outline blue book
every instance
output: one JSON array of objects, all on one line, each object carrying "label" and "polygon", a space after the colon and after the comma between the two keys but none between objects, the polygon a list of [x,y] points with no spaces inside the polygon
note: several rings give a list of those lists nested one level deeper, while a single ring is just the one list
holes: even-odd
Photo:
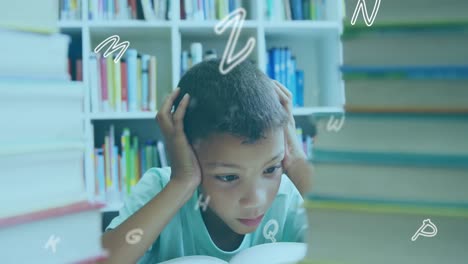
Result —
[{"label": "blue book", "polygon": [[354,76],[372,78],[380,78],[403,79],[468,79],[468,65],[460,66],[384,66],[345,66],[341,66],[341,71],[345,74],[345,78],[348,76]]},{"label": "blue book", "polygon": [[291,88],[292,88],[292,71],[291,73],[292,67],[292,56],[291,51],[289,48],[285,48],[285,55],[286,69],[285,67],[286,75],[285,84],[284,84],[288,89]]},{"label": "blue book", "polygon": [[115,15],[114,17],[115,12],[114,1],[110,0],[112,1],[108,1],[107,0],[109,9],[108,11],[109,19],[114,19]]},{"label": "blue book", "polygon": [[293,106],[295,107],[298,105],[297,100],[298,96],[297,93],[296,76],[295,72],[296,74],[297,63],[295,57],[292,57],[291,60],[291,65],[289,75],[290,73],[290,86],[289,90],[291,91],[293,97],[292,100]]},{"label": "blue book", "polygon": [[230,13],[235,10],[235,0],[229,0],[228,3],[229,13]]},{"label": "blue book", "polygon": [[136,50],[134,49],[127,49],[126,53],[127,67],[127,77],[128,85],[127,83],[128,91],[128,108],[130,112],[139,110],[138,109],[137,104],[137,86],[136,88],[137,82],[137,58],[138,54]]},{"label": "blue book", "polygon": [[148,71],[150,56],[146,54],[145,54],[141,56],[142,70],[142,106],[143,110],[148,110],[149,108],[148,96],[149,92],[149,84]]},{"label": "blue book", "polygon": [[299,107],[303,107],[304,105],[304,71],[302,70],[296,70],[296,88],[297,100],[297,104]]},{"label": "blue book", "polygon": [[146,161],[146,146],[148,145],[145,145],[141,148],[140,153],[140,171],[142,172],[146,172],[147,168],[149,169],[149,166],[151,166],[151,164],[147,164]]},{"label": "blue book", "polygon": [[290,0],[292,13],[292,19],[295,20],[303,20],[303,13],[302,0]]},{"label": "blue book", "polygon": [[273,48],[274,60],[273,59],[274,75],[274,79],[280,82],[281,80],[281,72],[280,57],[281,59],[280,53],[280,49],[278,48]]},{"label": "blue book", "polygon": [[209,11],[210,6],[209,4],[209,0],[202,0],[203,9],[204,15],[204,20],[208,20],[210,16],[210,9]]},{"label": "blue book", "polygon": [[286,59],[287,61],[286,54],[286,49],[288,48],[281,48],[280,51],[280,73],[281,83],[286,86],[287,85],[286,80],[287,79],[286,76],[287,75],[286,68],[286,63],[287,65]]}]

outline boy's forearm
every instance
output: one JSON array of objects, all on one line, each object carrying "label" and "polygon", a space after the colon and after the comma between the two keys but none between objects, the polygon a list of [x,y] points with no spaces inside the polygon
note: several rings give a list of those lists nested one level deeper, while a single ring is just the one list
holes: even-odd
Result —
[{"label": "boy's forearm", "polygon": [[290,168],[286,173],[291,180],[299,191],[305,200],[305,195],[311,191],[312,185],[313,169],[312,165],[308,160],[304,159],[299,159],[293,163]]},{"label": "boy's forearm", "polygon": [[[162,231],[177,212],[187,201],[193,193],[194,188],[178,182],[170,181],[166,187],[155,197],[116,228],[103,234],[101,238],[103,247],[108,251],[109,255],[108,259],[104,263],[135,263],[139,258],[143,256],[146,251],[159,236]],[[141,229],[142,233],[140,241],[135,244],[131,244],[126,241],[126,237],[128,232],[137,229]]]}]

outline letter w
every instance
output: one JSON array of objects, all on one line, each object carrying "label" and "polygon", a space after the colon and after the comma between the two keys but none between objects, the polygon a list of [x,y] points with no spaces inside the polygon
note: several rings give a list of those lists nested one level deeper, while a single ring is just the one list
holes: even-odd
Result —
[{"label": "letter w", "polygon": [[371,17],[369,17],[366,6],[365,0],[358,0],[358,2],[355,10],[354,11],[351,21],[351,25],[355,25],[358,15],[359,11],[363,12],[363,17],[366,24],[369,28],[372,25],[375,19],[379,9],[381,0],[375,0],[375,2]]},{"label": "letter w", "polygon": [[123,55],[129,46],[130,45],[129,41],[123,41],[122,43],[118,44],[117,44],[120,39],[118,35],[114,35],[109,37],[99,44],[94,50],[95,53],[97,53],[105,46],[110,42],[111,42],[111,44],[105,52],[103,56],[106,57],[111,54],[115,52],[116,50],[120,49],[120,51],[118,55],[114,58],[114,62],[117,63]]}]

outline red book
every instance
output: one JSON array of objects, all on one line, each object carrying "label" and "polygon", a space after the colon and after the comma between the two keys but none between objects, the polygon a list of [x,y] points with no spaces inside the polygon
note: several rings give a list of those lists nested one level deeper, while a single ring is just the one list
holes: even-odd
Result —
[{"label": "red book", "polygon": [[101,96],[103,110],[101,111],[106,112],[109,110],[108,96],[107,73],[107,68],[106,59],[102,55],[99,60],[100,67],[100,71],[101,91]]},{"label": "red book", "polygon": [[82,66],[82,61],[81,59],[77,59],[76,62],[76,81],[83,81]]},{"label": "red book", "polygon": [[185,2],[184,0],[180,0],[180,18],[181,20],[185,20],[186,19],[185,8],[184,2]]},{"label": "red book", "polygon": [[128,0],[129,5],[131,9],[131,13],[132,19],[137,19],[137,5],[136,0]]},{"label": "red book", "polygon": [[125,61],[122,61],[121,64],[121,85],[122,107],[122,111],[124,112],[128,112],[128,84],[127,69],[127,65]]},{"label": "red book", "polygon": [[[8,250],[3,250],[1,254],[2,258],[2,263],[93,263],[105,259],[108,254],[102,247],[100,238],[102,228],[100,207],[101,208],[105,205],[101,203],[92,203],[85,201],[78,202],[57,207],[52,207],[45,209],[0,219],[0,231],[6,235],[0,236],[0,244],[9,246]],[[27,254],[19,254],[19,249],[28,248]],[[17,237],[22,239],[14,239]]]}]

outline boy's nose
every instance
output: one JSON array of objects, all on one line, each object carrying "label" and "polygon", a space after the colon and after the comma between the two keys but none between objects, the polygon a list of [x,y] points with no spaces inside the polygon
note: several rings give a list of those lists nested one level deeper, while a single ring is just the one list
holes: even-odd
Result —
[{"label": "boy's nose", "polygon": [[267,192],[265,188],[251,186],[241,199],[240,203],[242,207],[247,209],[258,208],[263,208],[267,200]]}]

